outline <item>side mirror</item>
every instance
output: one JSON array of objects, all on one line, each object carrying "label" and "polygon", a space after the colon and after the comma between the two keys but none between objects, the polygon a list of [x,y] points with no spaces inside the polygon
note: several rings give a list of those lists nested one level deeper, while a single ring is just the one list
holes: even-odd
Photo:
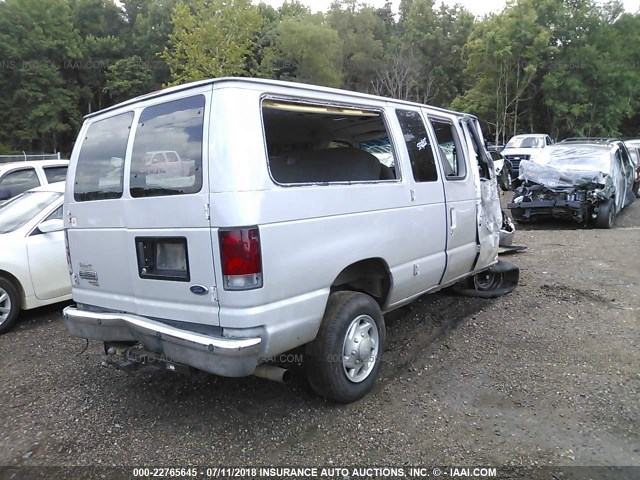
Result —
[{"label": "side mirror", "polygon": [[43,233],[51,233],[61,231],[64,229],[64,224],[62,219],[53,219],[42,222],[37,228]]},{"label": "side mirror", "polygon": [[9,200],[7,199],[11,198],[11,193],[9,189],[7,188],[0,188],[0,201]]}]

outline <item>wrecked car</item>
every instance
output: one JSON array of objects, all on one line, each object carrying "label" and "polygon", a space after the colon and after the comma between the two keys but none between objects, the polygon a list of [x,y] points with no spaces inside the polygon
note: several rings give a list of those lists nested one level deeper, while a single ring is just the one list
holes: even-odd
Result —
[{"label": "wrecked car", "polygon": [[549,147],[537,157],[535,162],[523,160],[520,164],[520,172],[515,184],[513,201],[507,205],[516,221],[528,220],[538,216],[548,216],[569,219],[585,225],[593,221],[600,228],[612,228],[615,216],[627,205],[633,201],[632,189],[634,174],[632,163],[627,149],[623,143],[614,139],[573,139]]}]

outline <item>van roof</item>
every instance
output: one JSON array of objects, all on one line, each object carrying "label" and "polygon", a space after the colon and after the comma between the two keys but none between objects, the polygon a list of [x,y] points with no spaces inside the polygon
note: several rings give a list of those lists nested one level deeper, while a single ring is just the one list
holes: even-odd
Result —
[{"label": "van roof", "polygon": [[[86,119],[101,115],[110,111],[145,100],[171,94],[177,92],[194,88],[210,84],[230,83],[275,86],[294,88],[312,91],[359,97],[363,99],[370,99],[386,101],[390,101],[413,106],[424,106],[423,104],[390,98],[333,88],[300,83],[256,78],[236,77],[222,77],[192,82],[148,93],[131,99],[110,107],[89,114],[84,117]],[[429,105],[428,106],[433,109],[445,113],[457,115],[465,115],[463,113]],[[476,118],[473,114],[468,116]]]}]

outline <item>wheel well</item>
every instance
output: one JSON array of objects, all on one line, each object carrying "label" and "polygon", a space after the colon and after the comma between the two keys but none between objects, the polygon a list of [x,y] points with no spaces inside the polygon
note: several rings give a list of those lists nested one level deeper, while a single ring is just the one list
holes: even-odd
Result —
[{"label": "wheel well", "polygon": [[19,293],[20,297],[21,308],[23,308],[25,304],[26,300],[26,296],[22,286],[18,279],[10,273],[0,269],[0,276],[6,279],[12,283]]},{"label": "wheel well", "polygon": [[333,282],[332,287],[332,291],[343,290],[350,290],[357,291],[368,294],[372,297],[382,306],[386,303],[391,287],[391,275],[387,264],[382,258],[370,258],[354,263],[343,269]]}]

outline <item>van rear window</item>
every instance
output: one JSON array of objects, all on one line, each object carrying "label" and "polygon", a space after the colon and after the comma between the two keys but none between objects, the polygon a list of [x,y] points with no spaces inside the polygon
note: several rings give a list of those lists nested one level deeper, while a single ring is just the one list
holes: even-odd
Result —
[{"label": "van rear window", "polygon": [[377,182],[396,179],[396,164],[393,150],[382,113],[377,111],[346,107],[289,102],[267,99],[262,104],[263,122],[269,157],[269,168],[274,181],[281,184],[318,184],[362,182]]},{"label": "van rear window", "polygon": [[89,126],[82,143],[77,165],[74,184],[74,197],[76,201],[85,201],[120,198],[123,191],[123,179],[124,159],[131,126],[134,116],[132,111],[95,122]]},{"label": "van rear window", "polygon": [[141,113],[134,140],[131,164],[130,189],[132,197],[144,197],[196,193],[202,189],[202,147],[205,99],[202,95],[190,97],[148,107]]}]

